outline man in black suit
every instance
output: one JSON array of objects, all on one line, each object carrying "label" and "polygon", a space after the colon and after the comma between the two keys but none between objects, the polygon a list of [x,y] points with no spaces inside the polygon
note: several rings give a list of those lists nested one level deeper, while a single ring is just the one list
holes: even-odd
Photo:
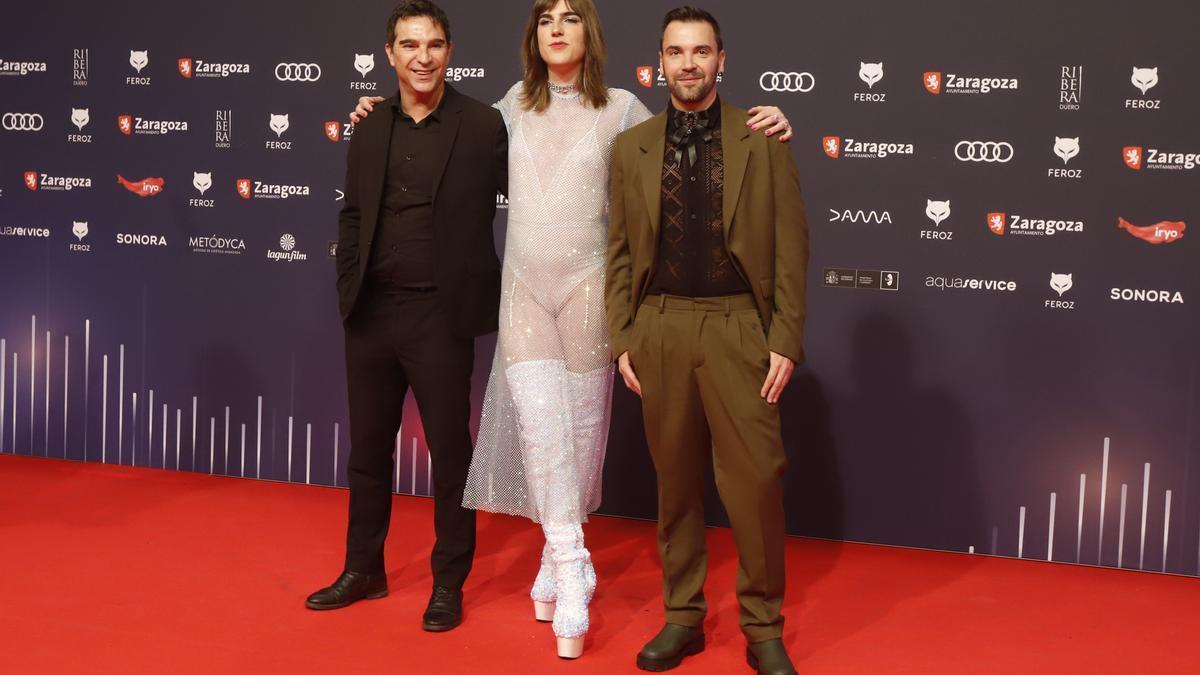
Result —
[{"label": "man in black suit", "polygon": [[475,512],[461,506],[472,451],[469,418],[474,337],[497,330],[500,275],[492,232],[497,192],[507,192],[507,132],[499,111],[457,92],[443,80],[452,49],[449,21],[443,11],[429,0],[408,0],[395,9],[388,22],[387,56],[399,79],[399,92],[359,125],[350,144],[344,206],[338,219],[337,286],[344,325],[350,408],[351,450],[348,467],[350,501],[345,570],[333,584],[311,595],[305,604],[312,609],[337,609],[364,598],[381,598],[387,594],[383,549],[390,518],[393,454],[405,396],[411,386],[418,405],[432,460],[436,539],[431,558],[434,589],[422,621],[425,631],[449,631],[461,622],[463,584],[471,568],[475,544]]}]

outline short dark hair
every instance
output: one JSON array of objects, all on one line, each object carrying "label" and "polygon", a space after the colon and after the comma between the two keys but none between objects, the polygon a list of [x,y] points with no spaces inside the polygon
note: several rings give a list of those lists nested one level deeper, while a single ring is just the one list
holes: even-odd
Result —
[{"label": "short dark hair", "polygon": [[447,42],[451,42],[451,32],[449,19],[443,10],[437,5],[429,0],[406,0],[394,8],[388,21],[387,28],[387,44],[394,44],[396,37],[396,25],[399,20],[421,17],[426,17],[443,30]]},{"label": "short dark hair", "polygon": [[723,43],[719,23],[713,15],[705,10],[687,5],[670,10],[664,17],[660,37],[660,51],[667,26],[674,21],[685,22],[706,22],[711,26],[716,39],[718,51],[723,51]]}]

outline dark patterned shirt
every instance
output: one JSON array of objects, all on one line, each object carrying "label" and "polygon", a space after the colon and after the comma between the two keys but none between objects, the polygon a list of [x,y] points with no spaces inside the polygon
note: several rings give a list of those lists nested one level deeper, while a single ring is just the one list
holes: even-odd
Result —
[{"label": "dark patterned shirt", "polygon": [[724,165],[720,123],[720,101],[716,100],[705,112],[685,112],[671,107],[668,116],[662,178],[661,209],[658,255],[654,274],[647,292],[693,297],[709,297],[749,292],[750,288],[739,273],[724,244],[723,209]]}]

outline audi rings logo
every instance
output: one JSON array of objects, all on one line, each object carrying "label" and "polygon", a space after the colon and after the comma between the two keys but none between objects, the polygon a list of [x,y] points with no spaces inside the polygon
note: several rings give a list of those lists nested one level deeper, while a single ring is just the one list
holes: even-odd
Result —
[{"label": "audi rings logo", "polygon": [[981,141],[960,141],[955,147],[955,156],[959,161],[1008,163],[1014,155],[1013,146],[1007,142]]},{"label": "audi rings logo", "polygon": [[320,66],[314,63],[279,63],[275,69],[275,76],[278,80],[292,82],[314,82],[320,79],[322,72]]},{"label": "audi rings logo", "polygon": [[4,130],[11,131],[41,131],[44,125],[44,121],[41,114],[33,113],[4,113],[2,119],[2,126]]},{"label": "audi rings logo", "polygon": [[806,93],[811,91],[815,85],[815,78],[810,72],[768,72],[763,73],[760,77],[760,86],[764,92],[795,92]]}]

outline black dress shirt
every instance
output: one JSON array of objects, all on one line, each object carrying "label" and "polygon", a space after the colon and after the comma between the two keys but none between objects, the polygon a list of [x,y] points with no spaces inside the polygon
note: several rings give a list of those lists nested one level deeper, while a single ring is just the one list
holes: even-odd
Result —
[{"label": "black dress shirt", "polygon": [[709,297],[749,292],[750,288],[739,273],[725,246],[723,216],[724,165],[721,138],[721,108],[719,98],[706,111],[686,112],[672,106],[668,114],[663,170],[658,256],[653,277],[647,292],[693,297]]}]

